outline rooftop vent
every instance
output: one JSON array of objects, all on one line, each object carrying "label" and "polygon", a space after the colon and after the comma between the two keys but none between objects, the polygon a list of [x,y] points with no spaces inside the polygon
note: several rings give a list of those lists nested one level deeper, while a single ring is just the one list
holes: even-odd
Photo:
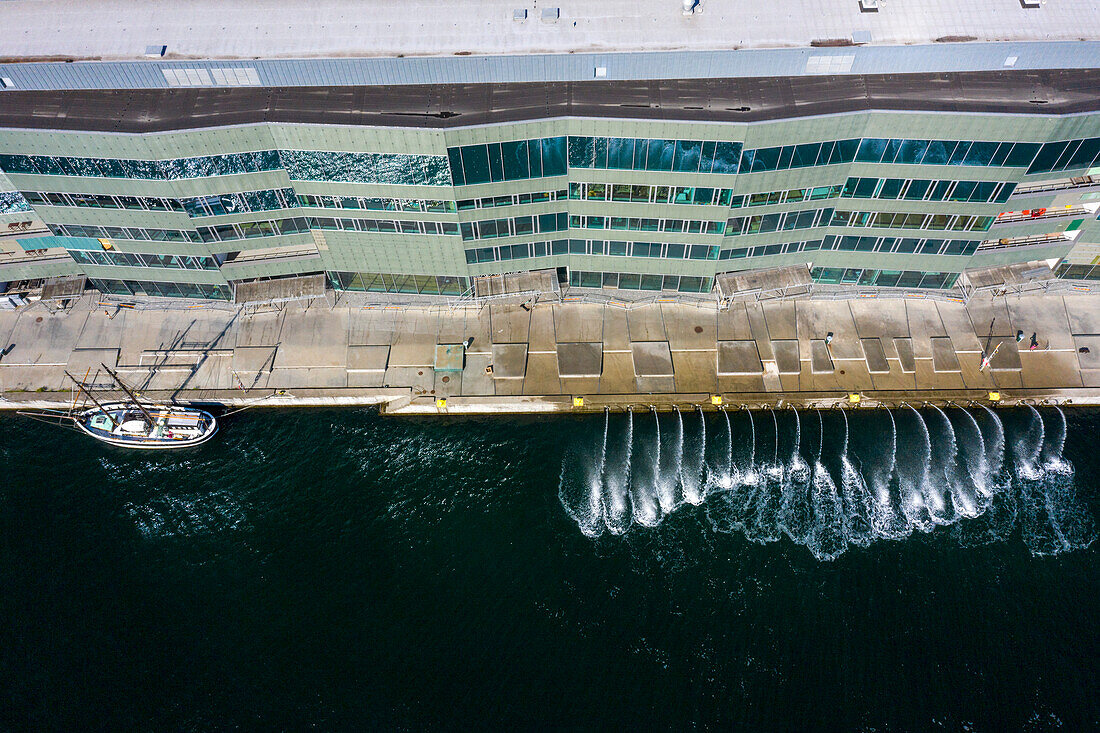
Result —
[{"label": "rooftop vent", "polygon": [[556,22],[560,17],[560,8],[555,7],[553,8],[544,8],[542,11],[541,17],[544,22]]},{"label": "rooftop vent", "polygon": [[160,44],[158,45],[150,45],[146,47],[144,56],[148,58],[160,58],[165,56],[167,49],[167,45]]},{"label": "rooftop vent", "polygon": [[607,76],[607,68],[602,66],[594,67],[594,78],[603,78]]},{"label": "rooftop vent", "polygon": [[1020,0],[1021,6],[1026,9],[1036,9],[1041,8],[1042,0]]},{"label": "rooftop vent", "polygon": [[15,88],[15,83],[11,78],[7,77],[0,77],[0,88]]},{"label": "rooftop vent", "polygon": [[513,14],[513,21],[526,21],[528,12],[527,9],[514,9]]},{"label": "rooftop vent", "polygon": [[879,12],[880,0],[859,0],[859,5],[861,12],[867,13],[872,12]]}]

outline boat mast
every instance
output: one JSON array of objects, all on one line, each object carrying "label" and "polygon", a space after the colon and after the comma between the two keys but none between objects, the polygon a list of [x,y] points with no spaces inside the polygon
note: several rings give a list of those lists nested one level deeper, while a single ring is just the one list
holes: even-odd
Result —
[{"label": "boat mast", "polygon": [[104,414],[109,414],[104,407],[85,386],[85,385],[74,377],[68,371],[63,372],[72,380],[77,387],[79,391],[86,395]]},{"label": "boat mast", "polygon": [[101,365],[111,376],[119,386],[130,398],[133,402],[144,415],[150,426],[156,425],[156,421],[144,406],[140,402],[138,399],[118,376],[118,375],[105,364],[101,363]]}]

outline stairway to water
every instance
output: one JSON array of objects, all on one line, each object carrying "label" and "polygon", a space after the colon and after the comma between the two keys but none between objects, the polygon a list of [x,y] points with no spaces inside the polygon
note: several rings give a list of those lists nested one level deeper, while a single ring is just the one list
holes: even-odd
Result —
[{"label": "stairway to water", "polygon": [[896,410],[768,410],[768,415],[742,410],[609,413],[565,452],[558,494],[564,508],[586,536],[621,535],[638,528],[657,528],[673,513],[695,506],[715,533],[741,533],[750,541],[764,544],[785,539],[805,547],[819,560],[833,560],[848,549],[944,528],[966,545],[1006,540],[1017,532],[1034,555],[1053,555],[1087,546],[1097,535],[1094,519],[1076,495],[1073,466],[1063,455],[1068,424],[1060,408],[992,410],[985,406],[940,408],[906,405]]}]

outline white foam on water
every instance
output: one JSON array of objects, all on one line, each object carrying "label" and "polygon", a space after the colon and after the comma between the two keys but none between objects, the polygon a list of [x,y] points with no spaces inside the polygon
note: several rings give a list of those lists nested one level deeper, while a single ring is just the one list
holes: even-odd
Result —
[{"label": "white foam on water", "polygon": [[705,452],[705,423],[700,409],[699,414],[699,428],[696,438],[696,442],[689,443],[685,441],[684,454],[682,458],[681,483],[686,502],[697,506],[703,503],[705,499],[705,490],[703,486],[703,459]]},{"label": "white foam on water", "polygon": [[[626,533],[633,524],[654,528],[679,507],[703,504],[712,530],[722,533],[740,532],[751,542],[766,544],[787,537],[823,561],[835,560],[851,547],[865,547],[880,539],[902,539],[916,529],[927,532],[941,525],[954,525],[951,533],[963,547],[1011,539],[1015,527],[1033,555],[1053,555],[1089,546],[1097,537],[1096,521],[1076,495],[1074,466],[1062,455],[1066,419],[1061,411],[1051,411],[1049,431],[1037,409],[1007,438],[1004,424],[993,411],[982,412],[982,422],[962,408],[934,409],[935,438],[920,412],[909,406],[904,442],[890,410],[890,440],[864,470],[849,452],[852,425],[843,409],[844,435],[837,452],[825,452],[823,415],[819,412],[818,450],[811,467],[800,453],[800,420],[796,413],[795,442],[789,458],[778,457],[778,419],[772,410],[776,447],[771,464],[755,465],[755,422],[749,413],[749,465],[742,470],[734,464],[732,426],[713,436],[711,476],[707,474],[706,424],[701,410],[696,440],[689,440],[682,416],[678,412],[671,440],[654,410],[654,423],[642,422],[637,434],[632,413],[615,430],[607,413],[601,442],[591,439],[565,453],[559,488],[560,501],[586,537]],[[164,512],[143,511],[131,509],[148,534],[173,532]],[[1005,444],[1013,445],[1012,471],[999,470]],[[707,492],[707,484],[725,489]]]}]

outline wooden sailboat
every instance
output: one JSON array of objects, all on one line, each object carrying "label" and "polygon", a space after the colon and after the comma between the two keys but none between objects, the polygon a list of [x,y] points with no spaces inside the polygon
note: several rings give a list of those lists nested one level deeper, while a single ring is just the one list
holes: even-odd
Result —
[{"label": "wooden sailboat", "polygon": [[80,431],[100,441],[121,447],[148,450],[159,450],[192,447],[207,441],[217,432],[218,424],[213,415],[201,409],[186,406],[143,403],[111,368],[102,366],[130,400],[101,402],[87,385],[66,372],[77,388],[92,403],[92,407],[73,408],[67,413],[38,413],[42,417],[68,417]]}]

